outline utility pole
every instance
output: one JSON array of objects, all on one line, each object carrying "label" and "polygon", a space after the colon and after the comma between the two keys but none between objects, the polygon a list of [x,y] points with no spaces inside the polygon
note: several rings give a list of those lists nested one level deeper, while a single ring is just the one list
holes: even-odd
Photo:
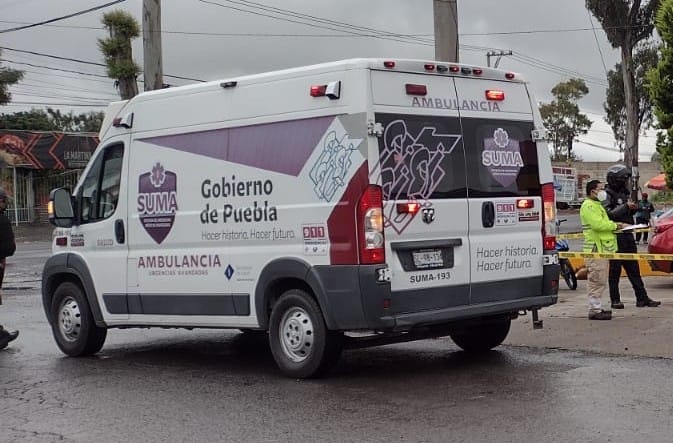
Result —
[{"label": "utility pole", "polygon": [[510,50],[508,51],[491,51],[487,52],[486,57],[487,55],[487,66],[491,68],[491,57],[498,57],[495,63],[494,67],[497,68],[503,56],[511,55],[514,53]]},{"label": "utility pole", "polygon": [[435,56],[436,60],[450,62],[459,62],[458,18],[457,11],[457,0],[433,0],[434,18],[435,52]]},{"label": "utility pole", "polygon": [[163,72],[162,57],[161,34],[161,0],[143,0],[142,22],[143,36],[144,83],[144,87],[145,91],[160,89],[163,87]]}]

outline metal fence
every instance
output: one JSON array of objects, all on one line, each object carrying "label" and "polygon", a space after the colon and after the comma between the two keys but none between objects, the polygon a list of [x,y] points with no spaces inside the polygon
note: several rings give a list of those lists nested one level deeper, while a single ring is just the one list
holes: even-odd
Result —
[{"label": "metal fence", "polygon": [[82,170],[37,171],[32,169],[18,168],[2,168],[0,176],[4,188],[10,197],[8,207],[6,212],[11,222],[16,224],[23,223],[47,222],[47,206],[51,190],[60,187],[67,187],[74,189]]}]

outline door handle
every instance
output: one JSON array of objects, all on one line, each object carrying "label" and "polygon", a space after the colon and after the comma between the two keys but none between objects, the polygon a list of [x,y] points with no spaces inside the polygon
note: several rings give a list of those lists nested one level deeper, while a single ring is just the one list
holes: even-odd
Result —
[{"label": "door handle", "polygon": [[115,233],[116,239],[118,244],[124,244],[125,242],[125,233],[124,224],[123,220],[119,219],[115,221]]},{"label": "door handle", "polygon": [[495,216],[495,210],[493,202],[483,202],[482,207],[482,224],[484,228],[490,228],[494,226]]}]

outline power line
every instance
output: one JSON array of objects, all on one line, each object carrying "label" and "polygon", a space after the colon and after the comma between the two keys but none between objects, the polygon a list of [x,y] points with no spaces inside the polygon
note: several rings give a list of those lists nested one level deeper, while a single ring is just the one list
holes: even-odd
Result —
[{"label": "power line", "polygon": [[[285,9],[274,7],[248,0],[224,0],[229,3],[242,4],[248,7],[261,9],[267,11],[271,10],[278,14],[301,18],[301,19],[316,20],[323,23],[346,27],[359,31],[370,31],[382,36],[395,37],[403,37],[399,34],[363,26],[355,25],[345,22],[338,21],[301,13]],[[411,37],[410,39],[424,42],[432,44],[434,39],[426,39],[415,37]]]},{"label": "power line", "polygon": [[62,106],[85,107],[95,107],[102,108],[107,107],[108,103],[98,105],[94,104],[70,103],[57,103],[45,102],[23,101],[14,101],[1,106],[21,106],[28,105],[51,106]]},{"label": "power line", "polygon": [[[250,37],[343,37],[351,38],[360,36],[353,35],[321,34],[303,34],[281,33],[277,34],[265,33],[224,33],[210,32],[188,31],[175,31],[162,29],[161,34],[201,35],[210,36],[222,36],[235,37],[237,36]],[[519,35],[534,34],[557,33],[585,32],[594,30],[596,28],[584,27],[578,28],[536,29],[527,30],[466,33],[458,33],[461,37],[484,36]],[[98,30],[104,30],[104,27],[69,25],[44,25],[47,27],[73,29]],[[623,26],[601,27],[605,30],[617,29],[640,28],[648,26],[646,25],[629,25]],[[403,37],[431,37],[435,34],[394,34]],[[28,22],[0,20],[0,23],[15,24],[31,24]],[[380,34],[372,34],[370,35],[364,35],[361,37],[375,37]]]},{"label": "power line", "polygon": [[15,64],[24,65],[37,68],[49,69],[50,70],[77,74],[87,76],[91,76],[105,78],[111,78],[107,76],[102,74],[95,74],[72,70],[57,68],[40,65],[24,62],[15,61],[2,58],[0,61],[2,61]]},{"label": "power line", "polygon": [[23,72],[29,73],[33,76],[39,76],[51,78],[55,77],[68,79],[82,81],[100,83],[108,85],[113,84],[111,83],[115,80],[110,78],[109,77],[109,81],[93,79],[91,78],[83,78],[65,75],[52,73],[48,73],[30,70],[31,69],[22,69]]},{"label": "power line", "polygon": [[53,87],[58,87],[60,91],[87,92],[99,93],[102,94],[117,95],[111,92],[91,89],[77,87],[77,88],[68,87],[68,85],[52,82],[46,82],[39,84],[28,83],[22,80],[21,82],[11,86],[11,88],[19,87],[23,86],[26,87],[46,89],[53,91]]},{"label": "power line", "polygon": [[105,64],[66,57],[59,56],[31,51],[26,50],[22,50],[1,46],[0,47],[1,50],[6,50],[14,52],[29,54],[39,56],[60,60],[62,60],[74,62],[84,64],[106,67]]},{"label": "power line", "polygon": [[[5,50],[16,52],[23,53],[45,57],[60,60],[70,61],[84,64],[97,66],[106,67],[106,65],[101,63],[94,62],[71,58],[36,52],[34,51],[20,50],[8,47],[0,46],[0,49]],[[200,82],[205,82],[205,80],[198,79],[181,76],[179,76],[164,74],[164,77]]]},{"label": "power line", "polygon": [[608,73],[608,69],[607,69],[603,53],[599,43],[597,35],[595,26],[594,26],[591,14],[587,7],[587,12],[590,23],[592,28],[595,41],[599,52],[606,77],[607,77]]},{"label": "power line", "polygon": [[[206,0],[199,0],[200,2],[255,15],[307,26],[363,36],[366,36],[361,32],[372,32],[377,34],[371,37],[410,44],[421,44],[429,46],[434,45],[432,39],[423,39],[415,37],[411,38],[403,38],[398,34],[350,24],[299,13],[293,11],[262,5],[247,1],[222,0],[228,3],[232,3],[249,8],[270,12],[277,15],[266,14]],[[343,28],[336,28],[332,26],[339,26]],[[344,27],[352,30],[344,29]],[[323,23],[318,24],[314,22]]]},{"label": "power line", "polygon": [[588,83],[595,84],[600,86],[607,87],[607,82],[595,79],[590,76],[574,71],[569,70],[550,64],[534,62],[523,57],[518,57],[516,53],[511,57],[515,60],[526,65],[562,76],[569,76],[581,78]]},{"label": "power line", "polygon": [[87,9],[63,16],[32,24],[1,30],[0,29],[0,34],[31,28],[66,19],[81,15],[101,9],[105,8],[112,5],[124,2],[125,0],[116,0],[106,4]]},{"label": "power line", "polygon": [[63,99],[65,98],[81,100],[88,102],[95,102],[106,101],[106,99],[98,97],[87,97],[79,96],[65,95],[41,94],[29,91],[23,91],[25,92],[17,91],[12,91],[12,95],[24,96],[29,97],[46,98]]}]

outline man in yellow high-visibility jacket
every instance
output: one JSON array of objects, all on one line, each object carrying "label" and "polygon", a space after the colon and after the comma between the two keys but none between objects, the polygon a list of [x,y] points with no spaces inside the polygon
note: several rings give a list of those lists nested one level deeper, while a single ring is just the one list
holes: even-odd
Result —
[{"label": "man in yellow high-visibility jacket", "polygon": [[[617,251],[615,230],[624,228],[625,224],[611,221],[608,216],[601,202],[608,198],[603,183],[598,180],[590,180],[586,186],[586,198],[581,206],[580,215],[584,237],[583,252],[592,252],[611,253]],[[613,317],[611,311],[602,309],[601,298],[607,286],[609,259],[592,258],[584,260],[588,271],[587,281],[589,305],[589,312],[588,319],[593,320],[609,320]]]}]

